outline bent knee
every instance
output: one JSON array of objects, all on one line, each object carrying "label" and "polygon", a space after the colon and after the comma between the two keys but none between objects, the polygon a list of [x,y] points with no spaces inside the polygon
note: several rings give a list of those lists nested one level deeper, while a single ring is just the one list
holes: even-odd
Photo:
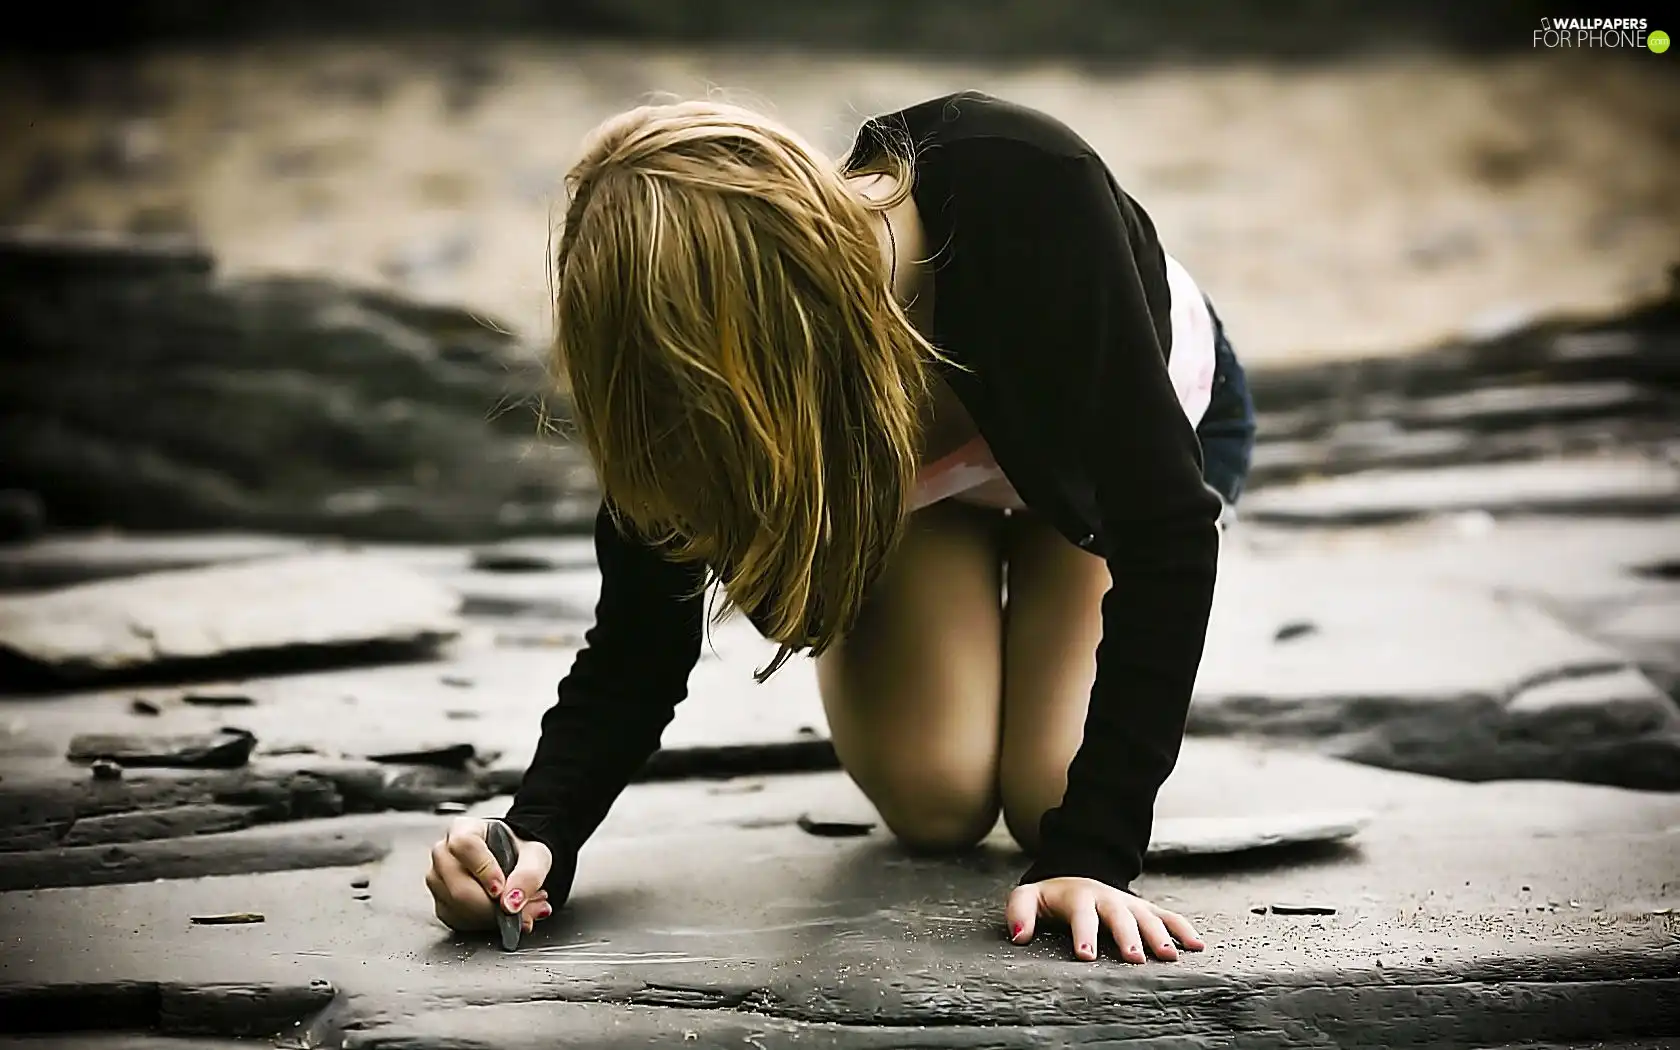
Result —
[{"label": "bent knee", "polygon": [[971,848],[985,838],[996,824],[1000,807],[991,769],[957,771],[922,768],[868,778],[872,783],[856,778],[889,829],[906,848],[919,852],[950,852]]},{"label": "bent knee", "polygon": [[1036,856],[1040,842],[1040,824],[1045,813],[1059,805],[1065,792],[1066,769],[1040,764],[1033,764],[1027,767],[1005,768],[1001,780],[1001,804],[1005,824],[1011,836],[1024,852]]}]

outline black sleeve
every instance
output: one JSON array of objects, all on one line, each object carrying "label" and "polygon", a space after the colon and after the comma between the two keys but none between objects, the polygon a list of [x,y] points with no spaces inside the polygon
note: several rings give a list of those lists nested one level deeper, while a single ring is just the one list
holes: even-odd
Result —
[{"label": "black sleeve", "polygon": [[621,533],[604,504],[596,518],[594,538],[602,584],[595,617],[570,670],[558,686],[558,701],[543,715],[539,744],[505,819],[520,837],[546,843],[555,860],[546,885],[556,908],[568,897],[575,872],[577,854],[629,781],[656,749],[678,703],[686,697],[689,676],[699,657],[703,626],[702,567],[674,563],[646,544]]},{"label": "black sleeve", "polygon": [[1094,486],[1112,584],[1102,601],[1102,637],[1082,745],[1071,763],[1064,801],[1042,818],[1040,853],[1022,882],[1082,875],[1125,890],[1143,868],[1158,790],[1177,762],[1190,700],[1205,641],[1217,566],[1219,498],[1202,482],[1200,445],[1170,383],[1163,348],[1170,340],[1169,304],[1162,253],[1148,218],[1115,184],[1095,155],[1058,156],[1002,142],[970,151],[982,194],[964,208],[1011,287],[996,289],[1011,305],[993,361],[1017,388],[1032,390],[1038,426],[1078,459]]}]

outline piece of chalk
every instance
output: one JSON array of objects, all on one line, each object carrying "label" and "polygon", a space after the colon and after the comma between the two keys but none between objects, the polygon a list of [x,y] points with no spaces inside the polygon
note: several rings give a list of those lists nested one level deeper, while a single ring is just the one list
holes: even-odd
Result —
[{"label": "piece of chalk", "polygon": [[[505,878],[511,873],[517,861],[516,846],[512,831],[500,820],[489,820],[487,824],[486,841]],[[512,951],[518,947],[522,926],[522,916],[517,913],[509,913],[498,899],[493,905],[496,912],[503,950]]]}]

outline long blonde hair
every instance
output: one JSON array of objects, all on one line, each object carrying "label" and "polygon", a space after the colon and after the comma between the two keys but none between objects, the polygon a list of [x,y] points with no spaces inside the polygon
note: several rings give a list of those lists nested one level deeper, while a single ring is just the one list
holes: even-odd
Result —
[{"label": "long blonde hair", "polygon": [[[593,132],[567,178],[568,203],[554,268],[556,320],[555,361],[570,389],[573,421],[617,521],[678,560],[703,562],[725,596],[717,615],[741,607],[781,650],[756,677],[763,682],[796,650],[820,655],[855,623],[866,594],[902,534],[920,448],[919,417],[936,353],[896,303],[870,216],[902,202],[911,187],[909,154],[889,149],[842,174],[789,129],[751,110],[712,101],[639,107],[608,120]],[[845,186],[844,175],[868,172],[894,176],[898,190],[887,199],[865,202]]]}]

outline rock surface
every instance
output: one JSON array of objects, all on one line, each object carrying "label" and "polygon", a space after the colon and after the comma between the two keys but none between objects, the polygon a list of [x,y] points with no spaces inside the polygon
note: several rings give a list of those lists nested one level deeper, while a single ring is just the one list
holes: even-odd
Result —
[{"label": "rock surface", "polygon": [[1592,624],[1607,609],[1673,591],[1673,583],[1642,579],[1625,565],[1680,542],[1669,518],[1645,526],[1605,524],[1594,544],[1585,525],[1480,525],[1468,534],[1445,528],[1395,532],[1361,541],[1305,539],[1264,555],[1234,544],[1224,558],[1209,639],[1190,719],[1192,733],[1249,734],[1300,741],[1342,756],[1378,765],[1465,779],[1564,778],[1660,790],[1680,790],[1680,708],[1640,670],[1640,657],[1570,623]]},{"label": "rock surface", "polygon": [[382,646],[404,650],[422,650],[459,633],[458,595],[438,583],[383,560],[347,555],[318,554],[150,574],[133,579],[90,583],[41,594],[0,598],[0,650],[26,669],[65,679],[87,679],[154,668],[304,650],[325,651]]},{"label": "rock surface", "polygon": [[1680,507],[1680,465],[1642,458],[1604,459],[1439,467],[1428,471],[1379,471],[1260,490],[1244,502],[1241,512],[1252,521],[1282,524],[1355,524],[1390,521],[1432,514],[1479,511],[1497,514],[1524,513],[1674,514]]},{"label": "rock surface", "polygon": [[[1000,835],[971,857],[944,861],[909,857],[877,836],[817,839],[794,827],[797,813],[849,807],[856,791],[838,774],[780,778],[761,792],[714,793],[702,784],[633,787],[585,852],[574,899],[509,956],[482,938],[452,938],[437,925],[419,878],[443,818],[393,831],[386,859],[313,871],[0,896],[0,919],[14,940],[0,982],[0,1003],[45,995],[88,996],[91,972],[100,984],[297,988],[321,980],[342,993],[333,1008],[293,1030],[321,1045],[431,1047],[646,1044],[896,1046],[1034,1046],[1145,1038],[1171,1046],[1482,1046],[1680,1035],[1673,934],[1674,866],[1680,859],[1680,798],[1566,784],[1465,785],[1226,743],[1192,741],[1161,799],[1162,818],[1283,817],[1336,797],[1375,811],[1353,850],[1291,863],[1146,874],[1138,892],[1193,916],[1211,948],[1170,965],[1073,962],[1066,934],[1046,929],[1026,948],[1004,943],[1001,905],[1023,862]],[[1335,908],[1335,915],[1254,915],[1254,904],[1297,901]],[[194,929],[191,915],[256,911],[263,924]]]},{"label": "rock surface", "polygon": [[11,236],[0,237],[0,324],[8,333],[9,352],[0,364],[0,488],[34,493],[52,527],[223,528],[437,540],[574,528],[592,520],[596,501],[588,467],[566,444],[540,436],[535,404],[547,387],[536,355],[472,313],[302,278],[218,279],[207,254],[167,243]]}]

